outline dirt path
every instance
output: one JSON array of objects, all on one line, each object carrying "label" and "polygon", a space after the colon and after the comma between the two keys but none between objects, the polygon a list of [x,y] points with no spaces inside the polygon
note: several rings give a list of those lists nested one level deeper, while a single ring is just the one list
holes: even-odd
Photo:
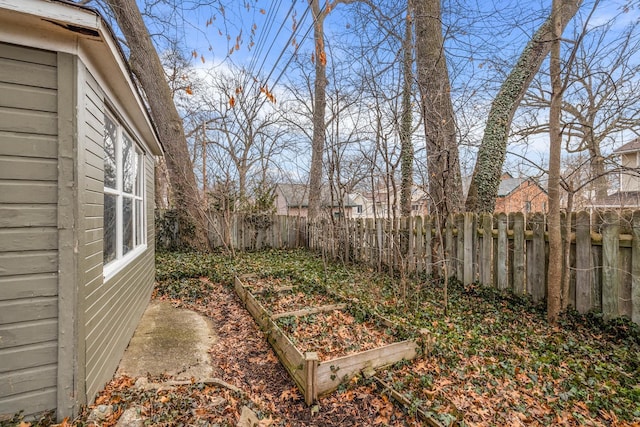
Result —
[{"label": "dirt path", "polygon": [[158,426],[188,425],[203,426],[209,425],[236,426],[244,406],[249,406],[260,419],[259,427],[278,426],[413,426],[421,424],[405,413],[373,385],[353,382],[343,389],[320,399],[316,405],[307,408],[300,393],[252,318],[232,289],[223,285],[209,282],[208,278],[200,278],[200,284],[206,296],[196,302],[188,303],[178,299],[158,298],[151,303],[189,309],[204,316],[216,339],[209,342],[210,368],[206,374],[215,380],[194,377],[186,381],[175,381],[179,376],[166,374],[139,376],[116,376],[97,397],[94,404],[77,419],[74,425],[86,425],[91,412],[105,415],[95,421],[104,427],[115,426],[123,414],[136,414],[137,423]]}]

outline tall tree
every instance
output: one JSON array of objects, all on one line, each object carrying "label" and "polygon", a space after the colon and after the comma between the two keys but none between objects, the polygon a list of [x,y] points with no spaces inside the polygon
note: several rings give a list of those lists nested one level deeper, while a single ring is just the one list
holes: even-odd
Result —
[{"label": "tall tree", "polygon": [[420,94],[422,115],[426,140],[429,195],[431,199],[431,212],[437,214],[442,226],[449,214],[460,211],[462,204],[462,190],[456,133],[455,117],[451,100],[451,90],[444,49],[444,43],[441,16],[440,0],[416,0],[414,5],[415,13],[415,24],[417,79]]},{"label": "tall tree", "polygon": [[[467,211],[474,212],[492,212],[494,208],[506,153],[508,138],[513,116],[536,73],[539,69],[545,57],[549,54],[553,38],[553,13],[551,13],[526,46],[514,67],[502,85],[500,90],[492,103],[485,127],[474,170],[465,206]],[[583,0],[560,0],[562,31],[577,12]]]},{"label": "tall tree", "polygon": [[309,191],[308,218],[313,219],[318,217],[320,210],[323,167],[322,169],[325,140],[325,133],[326,129],[325,118],[327,80],[326,69],[327,59],[324,36],[324,22],[329,13],[339,4],[350,4],[361,0],[340,0],[328,1],[322,5],[320,0],[309,0],[314,21],[313,27],[315,48],[314,52],[315,70],[313,120],[312,153],[309,177]]},{"label": "tall tree", "polygon": [[163,68],[135,0],[105,0],[115,17],[119,27],[125,38],[130,52],[129,61],[130,66],[145,94],[152,117],[165,150],[165,158],[174,200],[174,205],[177,209],[180,222],[184,224],[183,230],[193,230],[193,236],[187,235],[182,243],[195,248],[203,250],[208,249],[207,224],[200,202],[199,193],[183,127],[183,122],[174,104],[171,91],[167,83]]},{"label": "tall tree", "polygon": [[549,171],[548,194],[549,205],[548,220],[549,252],[549,262],[547,274],[547,319],[552,323],[556,322],[561,309],[562,263],[563,265],[560,208],[560,171],[562,140],[562,132],[560,124],[563,86],[561,76],[560,47],[561,43],[560,39],[563,28],[560,0],[553,0],[552,9],[552,30],[550,65],[551,86],[552,90],[549,117]]},{"label": "tall tree", "polygon": [[402,216],[410,216],[411,212],[413,181],[414,151],[412,140],[413,117],[411,104],[412,100],[413,74],[413,25],[411,0],[408,0],[407,11],[405,23],[405,33],[402,47],[403,51],[403,75],[402,98],[402,106],[400,130],[401,150],[401,212]]},{"label": "tall tree", "polygon": [[[592,181],[588,186],[598,202],[605,198],[608,190],[607,169],[605,164],[607,143],[612,144],[616,135],[637,128],[637,119],[640,115],[640,99],[637,95],[640,90],[640,83],[636,77],[640,72],[638,56],[640,45],[639,23],[633,23],[623,31],[614,32],[613,27],[616,21],[612,20],[601,26],[586,25],[582,33],[573,38],[580,41],[572,52],[575,57],[566,71],[565,82],[566,88],[563,95],[561,123],[564,130],[564,148],[568,153],[589,155],[585,167],[589,173],[582,173],[581,182]],[[549,108],[548,76],[544,75],[535,79],[522,104],[529,110],[525,117],[525,126],[518,132],[525,137],[548,132],[548,122],[539,119],[546,116],[540,112]],[[593,202],[592,197],[586,197],[587,201]]]}]

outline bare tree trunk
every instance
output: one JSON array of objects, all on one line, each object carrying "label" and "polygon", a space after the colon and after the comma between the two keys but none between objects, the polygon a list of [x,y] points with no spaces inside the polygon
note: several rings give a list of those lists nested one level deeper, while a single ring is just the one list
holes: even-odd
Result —
[{"label": "bare tree trunk", "polygon": [[327,79],[326,72],[326,64],[327,58],[324,46],[324,21],[329,12],[339,4],[350,4],[360,0],[336,0],[332,2],[326,1],[321,5],[320,0],[309,0],[314,20],[314,35],[315,51],[314,55],[315,65],[314,102],[312,122],[313,127],[312,144],[312,154],[309,179],[309,190],[308,219],[316,219],[320,212],[322,180],[322,169],[326,126],[325,119]]},{"label": "bare tree trunk", "polygon": [[176,109],[160,60],[154,47],[135,0],[106,0],[116,19],[120,28],[126,39],[130,52],[130,65],[144,92],[161,141],[165,150],[165,159],[172,191],[174,205],[178,212],[178,217],[184,232],[191,230],[193,234],[184,236],[182,243],[197,249],[204,250],[208,249],[207,236],[207,222],[200,204],[200,198],[181,118]]},{"label": "bare tree trunk", "polygon": [[326,13],[321,11],[320,0],[310,0],[314,22],[315,62],[314,103],[312,123],[313,127],[312,146],[312,155],[310,168],[309,185],[309,194],[308,217],[313,220],[318,217],[320,210],[320,196],[322,184],[322,169],[325,135],[326,88],[327,84],[326,69],[326,54],[324,48],[324,34],[323,25]]},{"label": "bare tree trunk", "polygon": [[[493,212],[505,158],[510,127],[515,112],[534,77],[551,48],[551,44],[553,29],[553,12],[535,34],[523,51],[515,66],[503,84],[491,107],[485,128],[466,202],[466,210],[470,212]],[[562,0],[560,5],[562,16],[561,32],[577,12],[583,0]]]},{"label": "bare tree trunk", "polygon": [[436,212],[441,222],[440,226],[444,227],[444,220],[452,213],[459,212],[462,206],[462,189],[456,133],[455,119],[450,96],[450,85],[443,45],[440,0],[423,0],[415,2],[416,57],[417,67],[417,79],[420,92],[427,150],[427,167],[429,175],[429,193],[431,200],[431,212]]},{"label": "bare tree trunk", "polygon": [[400,134],[401,144],[401,216],[410,216],[411,212],[413,177],[414,149],[411,137],[413,121],[411,103],[413,75],[412,32],[413,21],[412,16],[413,11],[411,5],[411,0],[408,0],[405,34],[403,46],[404,55],[403,58],[403,72],[404,78],[402,96],[402,113]]},{"label": "bare tree trunk", "polygon": [[563,258],[560,213],[560,170],[562,139],[561,127],[562,89],[560,55],[560,38],[563,30],[560,0],[553,0],[552,13],[552,31],[550,69],[552,92],[549,116],[550,147],[549,158],[549,176],[548,193],[549,207],[548,222],[549,244],[549,258],[547,282],[547,318],[552,324],[557,321],[561,308],[562,268]]}]

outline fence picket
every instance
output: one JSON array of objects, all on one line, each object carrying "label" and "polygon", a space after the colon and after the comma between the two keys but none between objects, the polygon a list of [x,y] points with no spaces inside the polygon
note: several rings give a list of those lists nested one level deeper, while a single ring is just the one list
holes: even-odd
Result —
[{"label": "fence picket", "polygon": [[619,215],[613,211],[607,211],[604,216],[604,223],[602,229],[602,306],[603,318],[608,319],[615,317],[619,314],[620,278],[618,267],[619,257]]},{"label": "fence picket", "polygon": [[510,215],[512,225],[513,235],[512,277],[512,290],[517,295],[524,295],[526,292],[526,283],[525,278],[526,276],[525,254],[525,221],[524,214],[520,212]]},{"label": "fence picket", "polygon": [[632,281],[631,286],[631,299],[632,309],[631,318],[633,322],[640,324],[640,211],[635,211],[632,216],[632,249],[631,272]]}]

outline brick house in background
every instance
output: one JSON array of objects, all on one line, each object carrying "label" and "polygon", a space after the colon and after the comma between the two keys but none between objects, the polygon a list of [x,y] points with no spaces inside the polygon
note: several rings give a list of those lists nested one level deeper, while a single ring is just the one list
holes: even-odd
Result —
[{"label": "brick house in background", "polygon": [[495,208],[495,212],[504,212],[506,213],[519,212],[527,213],[532,212],[546,212],[548,207],[548,195],[545,189],[540,186],[533,178],[514,178],[508,173],[504,173],[501,178],[501,182],[498,191]]}]

